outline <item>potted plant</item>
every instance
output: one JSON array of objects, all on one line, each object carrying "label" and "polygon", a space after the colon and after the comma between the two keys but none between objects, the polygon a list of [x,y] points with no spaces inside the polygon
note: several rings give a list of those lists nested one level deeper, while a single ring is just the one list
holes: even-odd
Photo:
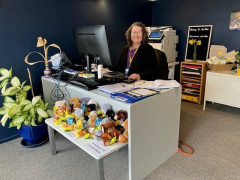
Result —
[{"label": "potted plant", "polygon": [[44,141],[48,138],[47,127],[44,121],[44,119],[49,117],[53,115],[52,110],[48,110],[49,103],[45,103],[41,97],[42,96],[35,96],[29,101],[27,95],[32,86],[26,85],[26,81],[21,83],[18,77],[12,75],[12,68],[8,70],[4,68],[0,68],[0,84],[1,94],[4,98],[3,106],[0,109],[0,115],[2,115],[1,122],[2,126],[5,126],[6,122],[10,119],[9,127],[17,127],[19,133],[23,138],[27,144],[38,144]]}]

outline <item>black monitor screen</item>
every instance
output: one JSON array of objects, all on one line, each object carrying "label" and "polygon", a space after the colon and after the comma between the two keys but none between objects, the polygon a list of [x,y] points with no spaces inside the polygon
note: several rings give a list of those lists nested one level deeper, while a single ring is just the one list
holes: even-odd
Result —
[{"label": "black monitor screen", "polygon": [[[105,28],[105,25],[97,25],[95,26],[84,26],[73,29],[74,36],[78,51],[81,56],[83,56],[87,53],[90,56],[91,60],[95,59],[99,59],[99,63],[108,66],[112,64],[111,61],[108,45]],[[100,58],[95,58],[98,57]]]},{"label": "black monitor screen", "polygon": [[152,38],[161,39],[161,38],[163,34],[161,31],[154,31],[150,33],[149,38]]}]

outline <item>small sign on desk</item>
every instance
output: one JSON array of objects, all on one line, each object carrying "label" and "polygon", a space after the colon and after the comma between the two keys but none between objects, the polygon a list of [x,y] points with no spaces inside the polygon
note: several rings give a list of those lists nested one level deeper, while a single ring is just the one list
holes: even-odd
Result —
[{"label": "small sign on desk", "polygon": [[105,147],[102,141],[98,141],[92,140],[92,141],[88,143],[85,147],[87,148],[87,151],[92,153],[98,156],[100,156],[104,155],[109,152],[111,151],[106,145]]}]

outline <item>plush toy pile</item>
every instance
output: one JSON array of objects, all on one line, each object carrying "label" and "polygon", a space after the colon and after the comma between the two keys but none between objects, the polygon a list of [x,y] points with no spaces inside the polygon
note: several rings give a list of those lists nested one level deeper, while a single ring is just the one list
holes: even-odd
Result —
[{"label": "plush toy pile", "polygon": [[128,125],[127,112],[123,110],[119,110],[116,114],[113,110],[111,105],[108,103],[103,104],[100,108],[96,101],[87,97],[80,99],[73,97],[68,103],[64,100],[55,102],[54,111],[54,116],[53,120],[56,125],[60,125],[64,131],[75,131],[75,135],[77,138],[82,137],[86,139],[90,138],[102,141],[105,146],[108,146],[116,142],[124,143],[128,143]]}]

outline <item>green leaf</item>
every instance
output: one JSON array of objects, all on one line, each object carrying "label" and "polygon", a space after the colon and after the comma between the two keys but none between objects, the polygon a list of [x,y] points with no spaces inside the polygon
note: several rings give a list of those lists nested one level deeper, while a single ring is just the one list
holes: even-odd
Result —
[{"label": "green leaf", "polygon": [[12,76],[12,68],[10,68],[9,73],[9,78],[13,77]]},{"label": "green leaf", "polygon": [[32,104],[27,104],[23,109],[22,111],[27,111],[31,109],[33,107]]},{"label": "green leaf", "polygon": [[5,96],[4,99],[4,103],[15,103],[15,102],[11,97],[7,96]]},{"label": "green leaf", "polygon": [[16,126],[20,128],[25,119],[24,116],[19,116],[21,117],[18,117],[12,120],[10,124],[9,123],[9,127],[13,127]]},{"label": "green leaf", "polygon": [[21,86],[21,90],[23,88],[26,82],[27,81],[24,81]]},{"label": "green leaf", "polygon": [[16,77],[13,77],[11,81],[11,83],[13,87],[17,87],[21,86],[20,80]]},{"label": "green leaf", "polygon": [[9,71],[5,68],[0,68],[0,74],[2,74],[4,76],[9,76]]},{"label": "green leaf", "polygon": [[28,97],[27,96],[27,92],[26,91],[21,90],[19,91],[19,95],[20,95],[24,98]]},{"label": "green leaf", "polygon": [[2,81],[6,79],[7,79],[9,78],[5,76],[1,76],[0,79],[0,81]]},{"label": "green leaf", "polygon": [[16,114],[21,111],[21,107],[18,105],[14,105],[16,106],[11,107],[8,113],[8,116],[11,117],[12,117]]},{"label": "green leaf", "polygon": [[47,110],[47,112],[49,116],[49,117],[53,117],[54,115],[54,114],[53,110]]},{"label": "green leaf", "polygon": [[25,105],[32,104],[31,101],[24,99],[21,101],[21,105]]},{"label": "green leaf", "polygon": [[31,88],[31,86],[29,85],[27,85],[23,87],[24,92],[25,91],[29,91]]},{"label": "green leaf", "polygon": [[3,103],[3,106],[7,109],[9,109],[18,104],[10,102],[9,102],[7,103]]},{"label": "green leaf", "polygon": [[48,116],[47,112],[40,108],[37,108],[37,111],[38,115],[42,117],[43,118],[47,118]]},{"label": "green leaf", "polygon": [[40,103],[39,106],[41,109],[45,110],[45,104],[43,100],[42,99],[38,102]]},{"label": "green leaf", "polygon": [[10,73],[7,69],[3,68],[0,68],[0,74],[2,74],[1,78],[0,76],[0,81],[1,81],[10,77]]},{"label": "green leaf", "polygon": [[36,116],[36,112],[34,107],[33,106],[30,110],[30,116],[33,118],[37,117]]},{"label": "green leaf", "polygon": [[8,87],[3,95],[5,96],[8,95],[12,96],[10,95],[15,95],[16,93],[16,88],[14,87],[9,87],[9,89]]},{"label": "green leaf", "polygon": [[23,125],[31,125],[31,119],[30,118],[26,118],[25,116],[25,119],[23,123],[25,124]]},{"label": "green leaf", "polygon": [[46,102],[45,105],[44,110],[47,110],[49,106],[49,102]]},{"label": "green leaf", "polygon": [[31,125],[34,126],[38,126],[36,124],[36,120],[37,119],[33,118],[31,120]]},{"label": "green leaf", "polygon": [[2,117],[1,122],[2,126],[6,126],[5,125],[8,119],[8,115],[6,114]]},{"label": "green leaf", "polygon": [[35,96],[34,98],[33,96],[32,103],[34,105],[40,101],[41,100],[41,96]]},{"label": "green leaf", "polygon": [[5,115],[7,112],[6,108],[2,107],[1,109],[0,107],[0,115]]},{"label": "green leaf", "polygon": [[4,95],[6,91],[7,83],[6,86],[5,84],[1,90],[2,95],[4,96]]},{"label": "green leaf", "polygon": [[5,79],[1,82],[0,87],[1,88],[7,85],[8,84],[8,80],[10,79],[7,78]]},{"label": "green leaf", "polygon": [[41,123],[43,119],[41,116],[38,116],[38,120],[37,118],[38,123]]}]

